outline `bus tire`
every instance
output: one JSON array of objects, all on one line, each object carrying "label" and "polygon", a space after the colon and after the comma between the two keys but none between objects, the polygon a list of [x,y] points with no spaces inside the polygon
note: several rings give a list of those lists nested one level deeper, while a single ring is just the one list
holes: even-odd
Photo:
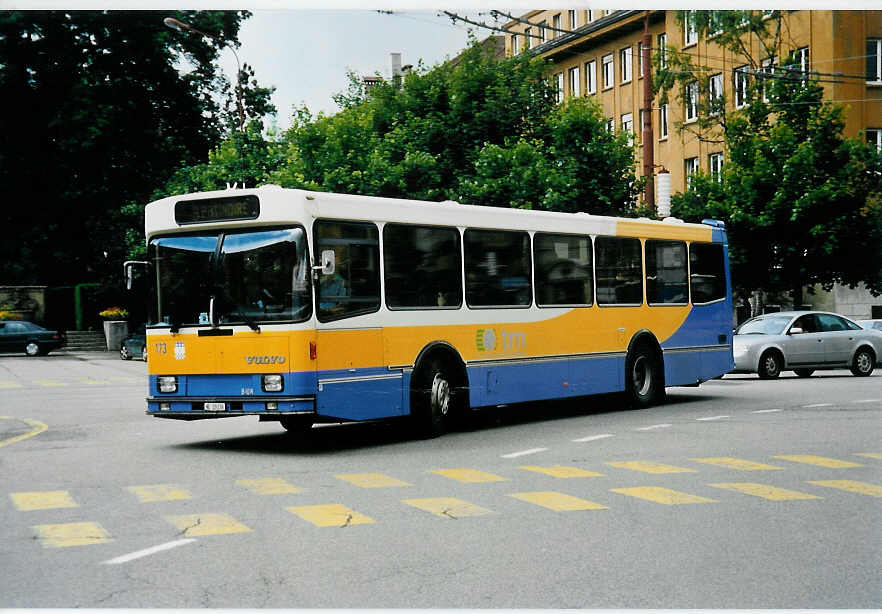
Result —
[{"label": "bus tire", "polygon": [[630,406],[639,409],[647,408],[653,404],[661,401],[664,397],[663,367],[657,355],[646,342],[637,345],[629,351],[625,364],[625,379],[626,397]]},{"label": "bus tire", "polygon": [[411,384],[411,412],[418,435],[424,438],[432,438],[442,435],[450,428],[456,408],[455,395],[455,373],[448,361],[438,355],[427,357],[414,372]]},{"label": "bus tire", "polygon": [[299,416],[290,416],[286,417],[280,417],[280,425],[291,435],[302,435],[310,431],[313,425],[313,421],[311,418]]}]

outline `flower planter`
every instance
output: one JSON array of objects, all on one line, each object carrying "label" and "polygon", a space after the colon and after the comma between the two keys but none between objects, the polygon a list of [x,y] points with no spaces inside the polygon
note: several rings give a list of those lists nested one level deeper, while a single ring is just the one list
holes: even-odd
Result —
[{"label": "flower planter", "polygon": [[107,349],[110,351],[118,351],[124,340],[128,335],[128,323],[125,321],[104,321],[103,326]]}]

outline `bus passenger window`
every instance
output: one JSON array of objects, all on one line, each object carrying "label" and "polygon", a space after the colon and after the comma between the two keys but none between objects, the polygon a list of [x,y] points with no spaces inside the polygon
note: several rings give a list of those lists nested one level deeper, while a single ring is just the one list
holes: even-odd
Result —
[{"label": "bus passenger window", "polygon": [[643,278],[640,240],[635,238],[605,237],[597,237],[595,241],[597,286],[597,303],[603,305],[640,305],[643,301]]},{"label": "bus passenger window", "polygon": [[646,240],[645,245],[646,269],[646,282],[647,302],[651,304],[677,304],[684,305],[688,303],[687,266],[686,255],[687,251],[685,242],[678,241]]},{"label": "bus passenger window", "polygon": [[541,306],[563,305],[574,306],[590,305],[593,301],[593,281],[591,241],[588,236],[556,235],[537,233],[534,238],[534,257],[536,273],[536,294],[537,304]]},{"label": "bus passenger window", "polygon": [[314,228],[315,238],[314,245],[315,261],[320,262],[322,250],[333,250],[335,254],[335,273],[330,275],[319,274],[317,289],[318,315],[320,321],[328,321],[378,311],[380,302],[379,255],[379,234],[375,224],[329,221],[316,221]]},{"label": "bus passenger window", "polygon": [[384,245],[384,277],[387,305],[390,309],[403,308],[459,308],[462,304],[462,276],[460,238],[459,232],[456,228],[412,226],[388,223],[383,229]]},{"label": "bus passenger window", "polygon": [[466,301],[470,307],[514,306],[525,307],[530,305],[532,301],[531,274],[532,270],[529,235],[525,232],[477,230],[469,229],[464,234],[465,242]]},{"label": "bus passenger window", "polygon": [[690,281],[693,304],[698,304],[711,302],[725,298],[726,290],[723,247],[719,244],[701,243],[691,243],[690,248],[690,256],[691,276]]}]

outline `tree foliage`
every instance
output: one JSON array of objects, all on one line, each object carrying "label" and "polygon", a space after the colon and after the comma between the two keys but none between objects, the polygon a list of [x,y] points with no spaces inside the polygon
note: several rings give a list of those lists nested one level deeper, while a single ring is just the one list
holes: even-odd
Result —
[{"label": "tree foliage", "polygon": [[[132,223],[129,210],[120,207],[127,202],[145,202],[178,167],[195,164],[220,140],[224,124],[221,107],[212,95],[226,85],[214,62],[226,45],[235,45],[239,27],[248,12],[46,11],[10,11],[0,14],[0,88],[4,97],[4,112],[0,121],[0,178],[7,194],[0,216],[0,283],[68,283],[119,278],[119,264],[125,256],[125,236]],[[163,26],[162,19],[171,15],[209,34],[211,38],[174,32]],[[178,71],[181,61],[193,67],[187,75]],[[259,95],[252,105],[256,112],[261,110]]]},{"label": "tree foliage", "polygon": [[836,282],[854,287],[863,281],[871,292],[882,293],[882,270],[879,265],[882,248],[882,155],[862,140],[844,138],[844,108],[823,100],[823,88],[806,74],[794,79],[791,72],[782,72],[780,78],[769,78],[760,90],[756,87],[746,109],[728,115],[723,133],[727,155],[720,182],[704,174],[693,177],[689,191],[673,197],[673,214],[693,221],[709,217],[724,220],[728,225],[733,281],[743,291],[761,290],[792,295],[795,304],[801,303],[802,287],[816,283],[829,290]]}]

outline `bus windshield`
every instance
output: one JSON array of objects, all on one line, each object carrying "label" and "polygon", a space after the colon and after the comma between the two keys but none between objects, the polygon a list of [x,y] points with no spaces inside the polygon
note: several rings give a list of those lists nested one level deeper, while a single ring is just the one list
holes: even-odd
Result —
[{"label": "bus windshield", "polygon": [[253,327],[258,322],[287,321],[303,321],[311,316],[310,270],[305,235],[302,228],[278,229],[227,233],[219,232],[157,238],[150,241],[148,255],[153,266],[156,285],[156,299],[151,320],[157,324],[167,324],[172,326],[246,323]]}]

